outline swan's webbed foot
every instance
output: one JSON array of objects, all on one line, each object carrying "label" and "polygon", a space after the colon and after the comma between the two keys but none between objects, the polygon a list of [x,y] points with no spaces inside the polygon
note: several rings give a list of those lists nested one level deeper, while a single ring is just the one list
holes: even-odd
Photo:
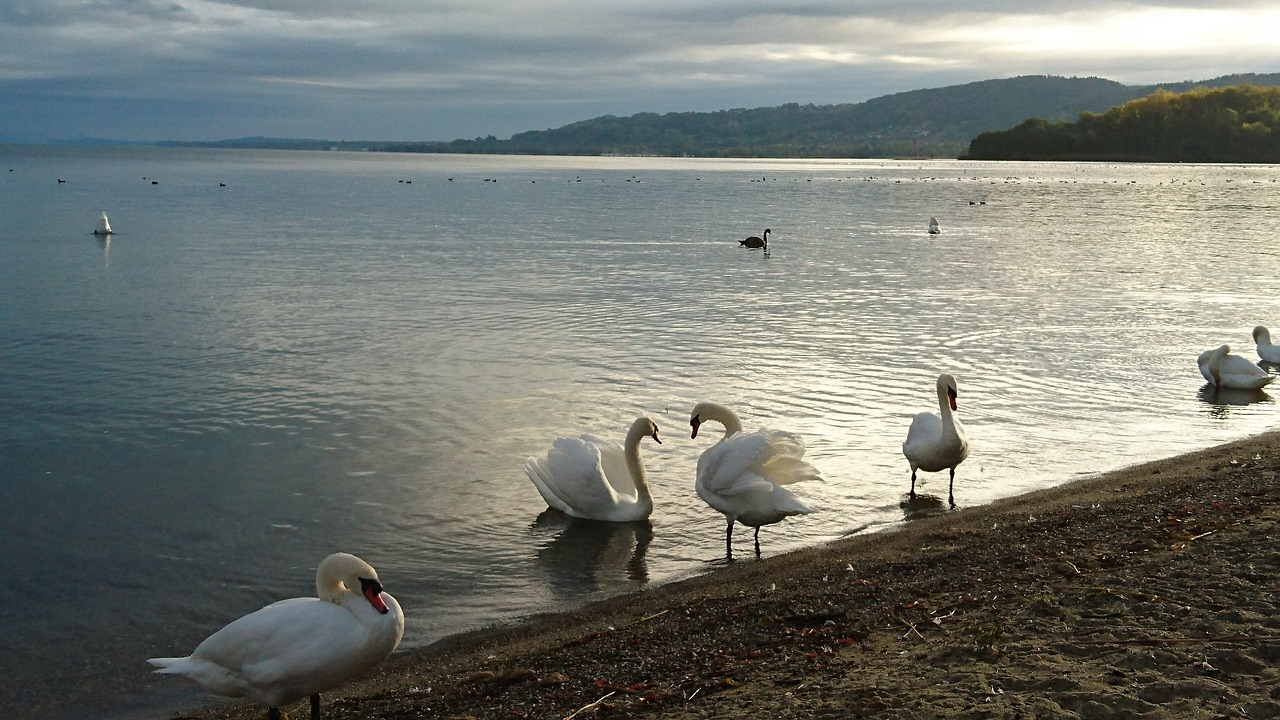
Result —
[{"label": "swan's webbed foot", "polygon": [[276,707],[272,707],[268,709],[267,716],[267,720],[288,720],[288,715],[280,710]]}]

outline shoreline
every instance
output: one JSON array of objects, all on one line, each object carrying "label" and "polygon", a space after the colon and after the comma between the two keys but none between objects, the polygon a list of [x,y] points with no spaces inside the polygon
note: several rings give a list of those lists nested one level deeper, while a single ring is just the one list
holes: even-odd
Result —
[{"label": "shoreline", "polygon": [[[324,718],[476,718],[655,717],[674,718],[767,717],[1113,717],[1276,717],[1280,708],[1280,599],[1275,592],[1280,564],[1280,429],[1270,432],[1187,454],[1135,465],[983,505],[912,520],[895,528],[770,557],[740,559],[723,569],[564,611],[456,635],[393,656],[370,676],[323,695]],[[259,717],[263,710],[245,702],[231,702],[169,717],[205,720]],[[305,716],[305,702],[290,709]]]}]

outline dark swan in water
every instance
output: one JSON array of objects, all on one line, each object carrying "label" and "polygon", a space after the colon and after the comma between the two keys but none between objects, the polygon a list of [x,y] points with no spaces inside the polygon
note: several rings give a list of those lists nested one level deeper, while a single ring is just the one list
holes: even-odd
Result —
[{"label": "dark swan in water", "polygon": [[747,237],[746,239],[739,241],[741,246],[749,248],[767,248],[768,240],[768,236],[772,230],[766,229],[763,233],[763,238],[754,236]]}]

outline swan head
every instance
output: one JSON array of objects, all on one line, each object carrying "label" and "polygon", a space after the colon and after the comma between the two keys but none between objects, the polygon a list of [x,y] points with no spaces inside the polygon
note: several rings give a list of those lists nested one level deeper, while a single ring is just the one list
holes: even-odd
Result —
[{"label": "swan head", "polygon": [[659,430],[655,421],[648,417],[643,416],[636,419],[631,426],[629,433],[629,437],[633,436],[637,438],[646,436],[650,437],[659,444],[662,444],[658,434]]},{"label": "swan head", "polygon": [[382,596],[384,590],[375,570],[367,563],[359,558],[348,553],[334,553],[326,558],[321,564],[317,572],[317,594],[320,599],[339,604],[347,595],[358,593],[377,611],[382,614],[389,613],[389,608]]},{"label": "swan head", "polygon": [[946,398],[951,410],[957,410],[957,384],[955,378],[946,372],[938,376],[937,387],[939,398]]},{"label": "swan head", "polygon": [[1267,345],[1271,344],[1269,330],[1264,326],[1259,325],[1254,328],[1252,332],[1252,337],[1255,343]]}]

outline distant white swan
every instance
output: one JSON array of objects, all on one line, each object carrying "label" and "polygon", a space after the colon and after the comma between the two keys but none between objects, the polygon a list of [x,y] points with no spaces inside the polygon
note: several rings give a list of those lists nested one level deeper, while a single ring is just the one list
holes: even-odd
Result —
[{"label": "distant white swan", "polygon": [[743,240],[739,241],[741,246],[752,248],[763,248],[767,249],[769,235],[771,230],[767,228],[763,233],[763,237],[750,236]]},{"label": "distant white swan", "polygon": [[107,214],[103,212],[93,232],[94,235],[109,235],[113,234],[108,218]]},{"label": "distant white swan", "polygon": [[526,473],[548,505],[572,517],[613,522],[628,522],[647,519],[652,512],[653,504],[639,447],[640,440],[647,436],[660,444],[657,425],[651,418],[641,416],[635,420],[627,433],[625,446],[589,435],[573,438],[558,438],[545,458],[529,458],[525,466]]},{"label": "distant white swan", "polygon": [[938,222],[936,218],[931,216],[929,221],[928,230],[928,234],[940,234],[940,228]]},{"label": "distant white swan", "polygon": [[313,718],[319,717],[319,694],[342,684],[381,662],[399,645],[404,629],[404,615],[396,600],[384,591],[373,568],[352,554],[338,553],[329,556],[320,564],[316,578],[317,597],[281,600],[232,622],[200,643],[190,656],[178,658],[152,658],[147,661],[158,667],[157,673],[182,675],[202,685],[209,692],[220,696],[248,698],[269,708],[268,718],[280,718],[279,708],[309,695]]},{"label": "distant white swan", "polygon": [[1230,346],[1225,344],[1217,348],[1203,352],[1196,359],[1202,376],[1215,387],[1221,387],[1243,389],[1258,389],[1272,382],[1275,378],[1257,365],[1240,356],[1230,354]]},{"label": "distant white swan", "polygon": [[1258,354],[1261,359],[1274,364],[1280,364],[1280,345],[1272,344],[1268,328],[1261,326],[1256,326],[1252,332],[1252,336],[1256,344],[1256,349]]},{"label": "distant white swan", "polygon": [[779,522],[789,516],[815,512],[783,486],[808,480],[821,480],[819,471],[803,459],[805,445],[799,436],[789,432],[766,429],[744,434],[741,421],[733,411],[719,404],[704,402],[694,406],[691,415],[691,437],[696,438],[701,424],[710,421],[720,422],[726,428],[724,437],[701,454],[698,462],[695,487],[698,494],[708,505],[724,514],[727,520],[726,552],[732,556],[732,532],[735,521],[754,528],[755,550],[759,556],[759,531],[761,526]]},{"label": "distant white swan", "polygon": [[962,424],[952,413],[956,410],[957,385],[953,376],[945,373],[938,376],[936,384],[939,407],[939,414],[924,412],[914,416],[902,447],[904,455],[909,462],[912,469],[910,497],[914,498],[917,469],[932,472],[950,469],[949,492],[949,503],[955,505],[953,492],[955,468],[968,456],[969,444]]}]

